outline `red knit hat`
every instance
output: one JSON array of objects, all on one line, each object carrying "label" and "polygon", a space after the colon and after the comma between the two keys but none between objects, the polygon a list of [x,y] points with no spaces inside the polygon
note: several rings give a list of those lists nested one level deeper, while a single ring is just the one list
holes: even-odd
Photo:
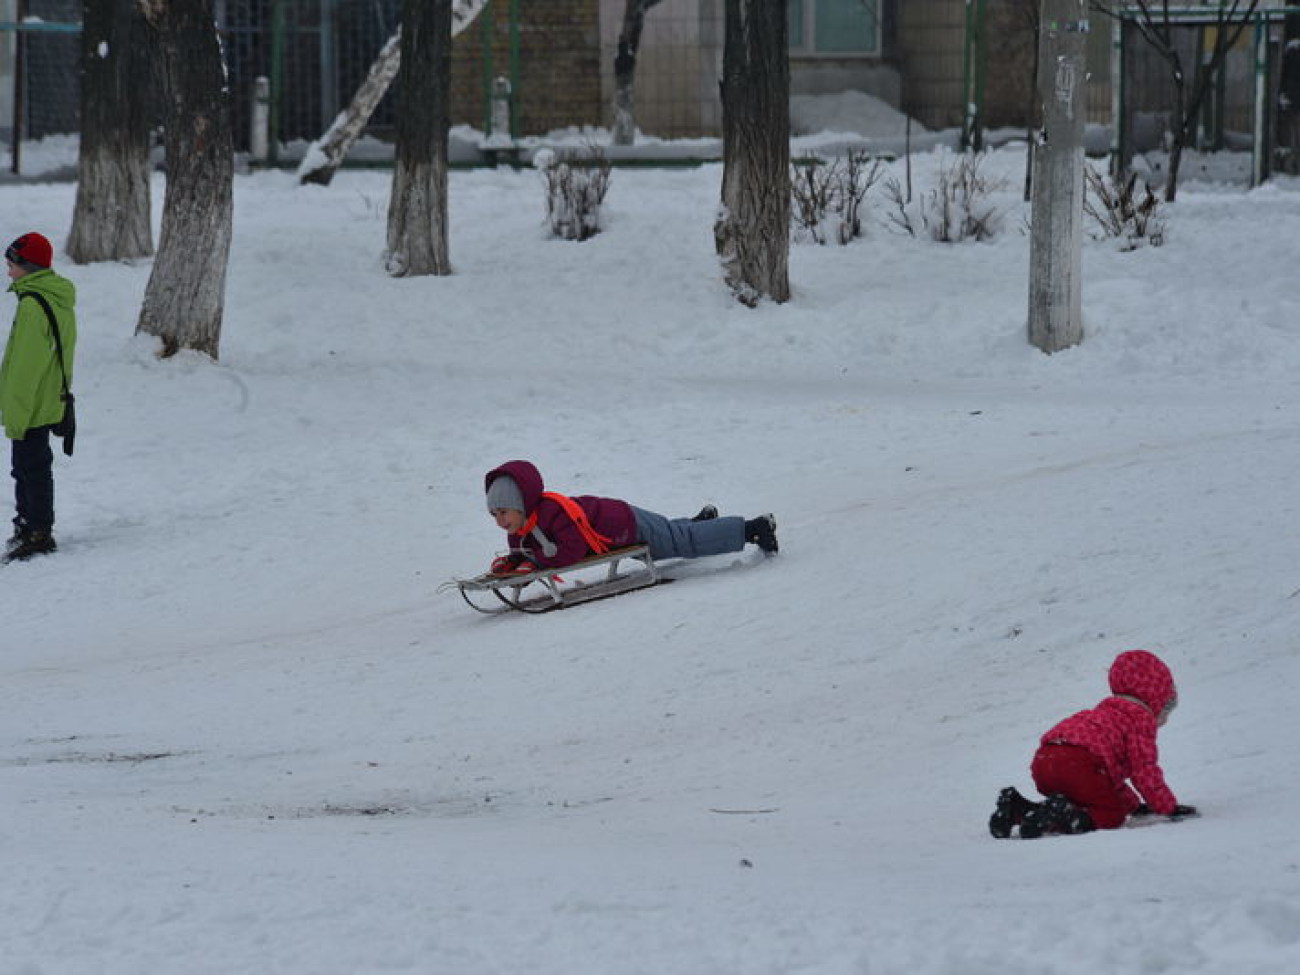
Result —
[{"label": "red knit hat", "polygon": [[49,240],[39,233],[29,232],[15,239],[5,251],[5,259],[16,264],[29,266],[39,269],[48,269],[53,263],[53,249]]}]

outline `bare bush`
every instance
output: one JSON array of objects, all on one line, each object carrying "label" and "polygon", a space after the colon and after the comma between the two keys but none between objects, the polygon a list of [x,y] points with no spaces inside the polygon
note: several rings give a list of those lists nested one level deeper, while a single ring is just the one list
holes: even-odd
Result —
[{"label": "bare bush", "polygon": [[590,146],[582,150],[565,150],[558,153],[547,150],[538,153],[533,163],[541,173],[545,184],[547,217],[552,234],[563,239],[583,241],[600,232],[600,211],[611,179],[611,164],[599,147]]},{"label": "bare bush", "polygon": [[827,242],[824,226],[834,206],[834,183],[831,177],[833,164],[827,165],[824,160],[815,157],[793,161],[791,168],[791,216],[796,229],[796,239],[809,239],[821,245]]},{"label": "bare bush", "polygon": [[1164,242],[1165,222],[1160,200],[1144,181],[1139,191],[1137,173],[1131,170],[1122,173],[1114,180],[1100,174],[1091,166],[1085,166],[1086,191],[1083,207],[1085,213],[1093,219],[1099,231],[1095,236],[1099,239],[1119,239],[1123,251],[1135,250],[1145,242],[1158,247]]},{"label": "bare bush", "polygon": [[915,236],[925,233],[933,240],[946,243],[988,240],[997,234],[1001,224],[1001,214],[990,199],[991,194],[1002,186],[1002,181],[988,179],[979,171],[984,156],[964,154],[947,166],[941,165],[935,187],[911,202],[896,178],[891,177],[885,184],[886,192],[893,206],[889,216],[889,224],[896,230]]},{"label": "bare bush", "polygon": [[862,234],[861,209],[868,193],[882,175],[883,160],[871,158],[866,151],[852,150],[845,156],[843,177],[841,181],[841,192],[839,234],[839,243],[845,244]]},{"label": "bare bush", "polygon": [[832,237],[840,244],[846,244],[862,234],[861,210],[869,190],[879,180],[883,164],[863,150],[852,150],[845,156],[827,160],[816,157],[796,161],[791,167],[792,219],[796,228],[796,236],[826,245]]}]

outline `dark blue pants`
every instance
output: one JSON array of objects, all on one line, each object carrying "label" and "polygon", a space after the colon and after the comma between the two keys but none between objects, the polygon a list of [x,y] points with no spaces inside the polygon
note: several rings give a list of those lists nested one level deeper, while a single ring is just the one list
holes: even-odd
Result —
[{"label": "dark blue pants", "polygon": [[50,426],[31,428],[22,439],[12,441],[12,473],[15,483],[16,516],[14,522],[17,527],[26,530],[51,531],[54,523],[53,452],[50,445]]}]

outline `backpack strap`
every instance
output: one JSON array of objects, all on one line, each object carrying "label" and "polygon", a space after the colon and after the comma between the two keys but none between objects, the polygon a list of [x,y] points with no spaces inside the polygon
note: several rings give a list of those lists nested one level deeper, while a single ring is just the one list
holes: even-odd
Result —
[{"label": "backpack strap", "polygon": [[19,299],[31,297],[41,306],[48,319],[53,335],[62,381],[63,399],[69,402],[72,398],[67,378],[62,341],[56,317],[47,299],[38,292],[24,291],[18,293]]},{"label": "backpack strap", "polygon": [[549,498],[559,504],[578,527],[579,531],[591,550],[597,554],[603,554],[608,551],[612,540],[596,531],[589,521],[583,508],[573,498],[554,492],[543,492],[543,497]]},{"label": "backpack strap", "polygon": [[[597,532],[590,523],[584,510],[573,498],[554,492],[543,492],[542,497],[547,498],[557,503],[574,523],[591,551],[596,554],[604,554],[610,550],[611,539]],[[520,530],[518,535],[523,536],[534,530],[537,524],[537,512],[534,511]]]}]

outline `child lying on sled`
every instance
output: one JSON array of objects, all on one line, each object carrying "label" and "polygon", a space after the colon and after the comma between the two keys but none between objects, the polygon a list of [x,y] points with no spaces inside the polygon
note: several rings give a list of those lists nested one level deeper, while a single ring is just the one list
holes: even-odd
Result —
[{"label": "child lying on sled", "polygon": [[746,520],[738,516],[721,517],[711,504],[692,518],[671,519],[617,499],[589,496],[568,497],[545,491],[542,476],[531,462],[514,459],[488,472],[485,478],[487,508],[499,527],[507,532],[510,552],[494,560],[490,570],[493,575],[525,574],[540,568],[565,567],[602,551],[645,543],[652,558],[693,558],[739,551],[750,542],[770,556],[778,552],[774,518],[770,513]]},{"label": "child lying on sled", "polygon": [[1130,815],[1161,815],[1176,818],[1196,815],[1196,808],[1179,804],[1166,784],[1158,761],[1157,734],[1178,702],[1176,688],[1170,670],[1156,655],[1139,649],[1119,653],[1109,670],[1110,697],[1061,721],[1043,735],[1030,769],[1037,789],[1048,798],[1043,803],[1030,802],[1013,787],[1002,789],[988,826],[994,838],[1007,838],[1018,824],[1021,838],[1037,838],[1046,833],[1079,833],[1121,827]]}]

